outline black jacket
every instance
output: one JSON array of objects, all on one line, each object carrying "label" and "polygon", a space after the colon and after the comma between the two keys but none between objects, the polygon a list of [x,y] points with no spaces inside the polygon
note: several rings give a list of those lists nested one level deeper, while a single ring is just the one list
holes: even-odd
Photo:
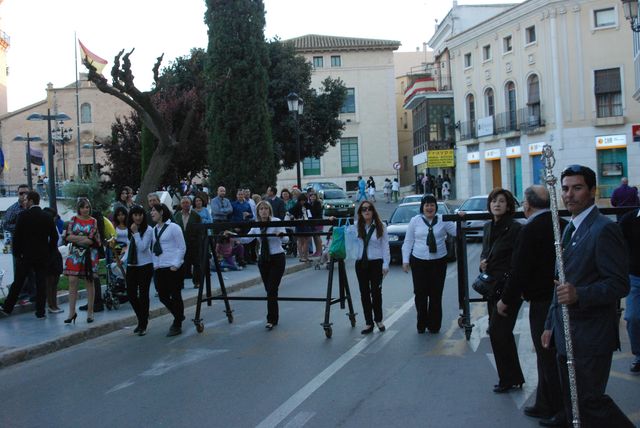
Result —
[{"label": "black jacket", "polygon": [[484,225],[483,244],[481,255],[481,259],[488,259],[486,273],[498,279],[511,272],[511,259],[516,239],[522,227],[520,223],[517,222],[511,217],[506,216],[496,223],[489,221]]},{"label": "black jacket", "polygon": [[274,199],[269,199],[268,197],[267,201],[271,204],[273,212],[273,215],[281,220],[284,220],[286,214],[286,210],[284,201],[280,198],[276,196]]},{"label": "black jacket", "polygon": [[[556,274],[556,260],[551,212],[545,212],[538,215],[522,227],[515,244],[512,259],[512,269],[511,276],[503,291],[502,298],[503,302],[508,305],[515,304],[522,295],[526,301],[551,301],[554,289],[554,281]],[[564,219],[561,219],[561,232],[567,223]]]},{"label": "black jacket", "polygon": [[16,258],[20,258],[28,263],[47,264],[51,255],[57,247],[58,234],[52,217],[42,211],[40,207],[36,205],[20,213],[17,219],[15,231],[13,237],[13,253]]}]

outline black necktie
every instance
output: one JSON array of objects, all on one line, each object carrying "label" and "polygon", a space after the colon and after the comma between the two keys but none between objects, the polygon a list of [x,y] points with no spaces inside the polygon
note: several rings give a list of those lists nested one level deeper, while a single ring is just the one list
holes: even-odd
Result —
[{"label": "black necktie", "polygon": [[562,246],[563,250],[567,249],[571,240],[573,232],[576,230],[575,226],[571,220],[569,224],[565,230],[564,235],[562,241]]},{"label": "black necktie", "polygon": [[430,224],[424,217],[422,217],[423,221],[428,228],[428,233],[427,237],[426,244],[429,250],[429,253],[437,253],[437,245],[434,233],[433,228],[437,223],[438,219],[437,216],[434,216],[433,220]]},{"label": "black necktie", "polygon": [[[265,263],[269,261],[270,259],[270,252],[268,240],[268,237],[261,237],[260,240],[260,249],[259,262],[261,263]],[[261,234],[266,234],[267,232],[267,228],[261,228]]]},{"label": "black necktie", "polygon": [[137,248],[136,244],[135,239],[132,235],[130,240],[127,257],[127,264],[130,265],[137,265],[138,261],[137,260]]},{"label": "black necktie", "polygon": [[155,233],[156,241],[153,245],[152,250],[153,251],[155,255],[159,257],[163,252],[160,242],[160,238],[166,229],[168,225],[169,224],[164,224],[159,233],[157,227],[156,227],[154,231]]},{"label": "black necktie", "polygon": [[368,265],[368,245],[372,236],[374,231],[376,230],[376,226],[372,223],[370,227],[363,240],[363,251],[361,260],[365,266]]}]

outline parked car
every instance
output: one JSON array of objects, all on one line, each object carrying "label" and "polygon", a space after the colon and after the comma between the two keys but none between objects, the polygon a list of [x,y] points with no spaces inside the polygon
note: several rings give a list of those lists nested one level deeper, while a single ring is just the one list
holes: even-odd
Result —
[{"label": "parked car", "polygon": [[[419,214],[420,202],[408,202],[410,203],[400,204],[395,210],[388,221],[387,228],[389,239],[390,250],[391,256],[391,260],[401,263],[402,257],[401,248],[403,244],[408,224],[412,218]],[[447,244],[447,262],[456,261],[455,246],[455,238],[451,237],[447,237],[446,246]],[[437,213],[442,215],[451,214],[451,212],[446,204],[442,202],[437,202]]]},{"label": "parked car", "polygon": [[[416,194],[414,195],[409,195],[404,197],[400,200],[400,204],[402,204],[412,202],[421,202],[422,199],[424,195],[422,194]],[[435,196],[432,193],[431,196]]]},{"label": "parked car", "polygon": [[[454,212],[463,211],[468,214],[490,214],[487,210],[487,201],[488,195],[479,195],[477,196],[473,196],[464,201],[463,204]],[[483,227],[487,220],[470,220],[463,223],[463,227],[466,228],[466,236],[468,240],[482,240],[483,236]],[[521,211],[522,209],[520,204],[516,199],[516,210]]]},{"label": "parked car", "polygon": [[350,199],[344,190],[331,188],[327,188],[323,190],[322,204],[323,202],[323,213],[326,218],[332,216],[337,217],[353,217],[355,212],[355,202]]},{"label": "parked car", "polygon": [[310,182],[306,184],[303,190],[306,191],[311,188],[314,189],[320,199],[324,199],[324,191],[328,189],[335,189],[344,190],[335,183],[331,182]]}]

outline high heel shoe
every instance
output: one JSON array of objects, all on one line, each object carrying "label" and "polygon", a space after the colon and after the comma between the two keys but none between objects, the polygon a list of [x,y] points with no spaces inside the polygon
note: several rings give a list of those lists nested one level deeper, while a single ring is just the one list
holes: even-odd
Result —
[{"label": "high heel shoe", "polygon": [[73,316],[65,320],[64,321],[65,324],[69,324],[73,322],[74,325],[77,317],[77,313],[76,312]]},{"label": "high heel shoe", "polygon": [[94,322],[94,318],[92,317],[87,317],[87,323],[92,323]]}]

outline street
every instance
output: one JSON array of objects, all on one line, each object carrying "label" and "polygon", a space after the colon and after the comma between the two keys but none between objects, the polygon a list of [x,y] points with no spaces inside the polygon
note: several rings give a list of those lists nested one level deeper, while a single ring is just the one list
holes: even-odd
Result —
[{"label": "street", "polygon": [[[191,426],[240,427],[327,427],[336,426],[477,427],[538,426],[537,421],[521,414],[535,389],[535,356],[528,329],[527,305],[523,306],[516,329],[520,357],[527,382],[523,390],[500,395],[490,392],[497,378],[486,330],[486,305],[472,304],[474,331],[469,342],[457,325],[458,312],[455,264],[450,264],[445,288],[443,329],[438,335],[416,333],[411,278],[395,264],[383,284],[383,305],[387,332],[362,337],[363,318],[358,314],[356,327],[352,329],[343,309],[332,305],[333,338],[326,339],[321,325],[325,305],[318,303],[280,302],[280,323],[272,332],[264,329],[266,306],[265,302],[231,301],[234,317],[233,325],[228,323],[220,300],[211,307],[203,306],[204,332],[199,335],[190,321],[184,324],[184,334],[175,338],[164,337],[171,320],[166,316],[151,320],[147,337],[133,336],[132,326],[85,343],[2,370],[0,427],[90,427]],[[640,418],[640,409],[635,398],[640,379],[627,374],[631,359],[626,332],[622,328],[623,352],[615,354],[608,392],[636,424]],[[309,270],[284,277],[279,296],[325,296],[328,270]],[[349,282],[356,312],[362,311],[352,262],[347,261]],[[476,266],[481,245],[469,244],[470,269]],[[264,295],[261,285],[244,290],[237,295]],[[187,320],[192,320],[194,308],[187,310]]]}]

